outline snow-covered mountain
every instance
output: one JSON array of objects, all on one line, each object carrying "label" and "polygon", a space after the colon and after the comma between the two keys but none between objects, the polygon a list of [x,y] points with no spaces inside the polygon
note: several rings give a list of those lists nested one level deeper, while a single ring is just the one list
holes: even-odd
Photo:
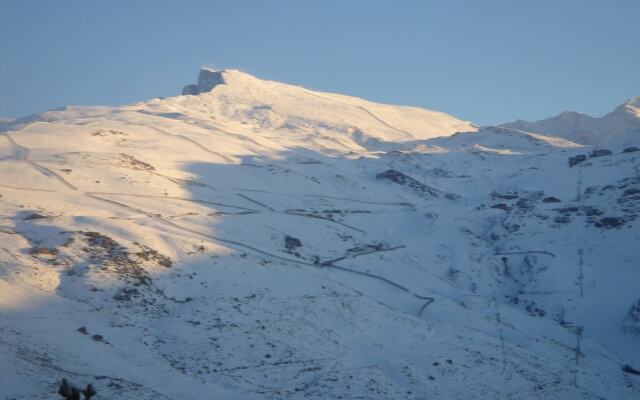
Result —
[{"label": "snow-covered mountain", "polygon": [[595,145],[601,143],[617,142],[619,144],[637,143],[640,138],[640,97],[634,97],[618,107],[613,111],[600,118],[595,118],[585,114],[571,111],[564,112],[555,117],[533,122],[519,120],[502,126],[537,133],[558,136],[578,143]]},{"label": "snow-covered mountain", "polygon": [[513,125],[483,128],[442,113],[417,108],[393,106],[261,80],[241,72],[202,69],[197,85],[185,86],[184,95],[116,107],[68,107],[4,123],[0,139],[0,399],[51,398],[60,379],[97,386],[97,399],[492,399],[636,399],[640,393],[640,325],[639,260],[640,152],[630,103],[614,112],[607,141],[600,136],[595,147],[572,132]]}]

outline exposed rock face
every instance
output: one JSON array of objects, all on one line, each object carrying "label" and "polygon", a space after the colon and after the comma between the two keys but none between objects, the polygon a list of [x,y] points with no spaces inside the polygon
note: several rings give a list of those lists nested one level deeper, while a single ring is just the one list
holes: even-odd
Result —
[{"label": "exposed rock face", "polygon": [[225,84],[224,76],[222,71],[217,71],[213,69],[207,68],[202,68],[199,73],[198,81],[197,85],[190,84],[184,87],[182,93],[184,95],[196,95],[204,92],[208,92],[218,85]]},{"label": "exposed rock face", "polygon": [[392,169],[390,169],[380,173],[376,176],[379,179],[386,180],[405,186],[418,193],[429,198],[434,198],[440,195],[439,191],[422,183],[411,177],[399,171]]}]

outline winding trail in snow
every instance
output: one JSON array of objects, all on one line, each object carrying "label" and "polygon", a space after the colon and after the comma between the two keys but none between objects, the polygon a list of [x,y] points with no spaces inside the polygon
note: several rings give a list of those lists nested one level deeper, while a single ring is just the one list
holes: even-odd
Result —
[{"label": "winding trail in snow", "polygon": [[194,186],[205,187],[212,190],[217,191],[217,188],[201,182],[192,180],[177,178],[169,176],[159,173],[155,171],[147,171],[150,173],[168,180],[180,186]]},{"label": "winding trail in snow", "polygon": [[[382,276],[370,273],[358,271],[332,264],[316,264],[305,261],[277,255],[241,242],[224,238],[182,226],[159,215],[144,211],[126,204],[87,193],[86,195],[100,201],[105,201],[133,211],[141,213],[159,222],[185,232],[187,232],[213,240],[215,242],[227,244],[231,247],[239,248],[289,263],[317,268],[329,268],[374,279],[382,282],[408,293],[418,299],[425,300],[425,301],[418,314],[420,318],[426,307],[436,300],[431,297],[416,294],[406,287]],[[405,247],[403,245],[395,248],[381,250],[394,250]]]},{"label": "winding trail in snow", "polygon": [[353,107],[357,108],[361,110],[380,123],[389,128],[405,135],[410,139],[414,139],[414,137],[410,132],[402,130],[393,126],[363,106],[354,105]]},{"label": "winding trail in snow", "polygon": [[[220,237],[183,226],[167,219],[160,214],[156,214],[113,200],[101,197],[95,192],[84,192],[80,190],[61,176],[53,171],[30,160],[30,151],[27,147],[19,145],[7,132],[6,134],[8,139],[22,154],[22,160],[46,176],[51,177],[57,180],[67,188],[75,192],[98,201],[104,202],[142,214],[163,224],[174,228],[181,231],[190,233],[213,240],[214,242],[223,243],[235,248],[239,248],[271,258],[294,264],[308,266],[315,268],[329,268],[374,279],[401,290],[409,294],[418,299],[427,300],[421,308],[417,316],[420,317],[427,306],[436,300],[431,297],[416,294],[406,287],[392,280],[382,276],[366,272],[362,272],[339,266],[334,264],[337,260],[332,261],[329,263],[318,264],[282,256],[254,247],[245,243]],[[352,256],[354,257],[381,251],[397,250],[405,246],[399,246],[394,248],[380,249]],[[143,195],[137,195],[140,197],[147,197]],[[167,197],[157,196],[161,198]]]},{"label": "winding trail in snow", "polygon": [[42,174],[48,177],[52,177],[57,180],[68,188],[72,190],[77,190],[77,188],[73,185],[67,181],[57,173],[45,167],[30,159],[30,151],[28,148],[21,145],[16,142],[9,132],[6,132],[5,135],[9,141],[17,150],[18,154],[22,161],[28,163],[35,169]]},{"label": "winding trail in snow", "polygon": [[[375,120],[379,123],[397,132],[401,133],[411,139],[415,139],[413,135],[409,132],[400,129],[395,127],[376,115],[365,107],[360,105],[352,104],[348,103],[342,100],[341,103],[349,107],[358,109],[362,111]],[[333,99],[329,99],[314,92],[308,89],[307,92],[315,97],[322,99],[329,102],[333,103],[336,101]]]},{"label": "winding trail in snow", "polygon": [[412,295],[416,298],[426,302],[421,307],[418,313],[418,317],[421,317],[424,311],[429,305],[436,300],[432,297],[419,295],[413,292],[409,288],[383,276],[367,272],[360,271],[336,265],[335,262],[375,253],[398,250],[407,247],[403,245],[393,247],[377,249],[358,253],[350,256],[345,256],[330,260],[320,264],[321,266],[333,268],[342,271],[363,276],[377,280],[397,288]]},{"label": "winding trail in snow", "polygon": [[275,209],[246,195],[239,193],[237,193],[237,196],[241,197],[250,202],[266,209],[270,211],[275,211]]},{"label": "winding trail in snow", "polygon": [[234,163],[234,159],[228,156],[210,149],[199,142],[184,135],[171,133],[159,128],[152,126],[148,127],[164,135],[175,137],[179,138],[190,143],[201,150],[221,158],[226,162],[230,163]]},{"label": "winding trail in snow", "polygon": [[508,252],[494,253],[493,255],[497,256],[506,255],[512,255],[531,254],[539,254],[548,255],[555,258],[556,257],[553,253],[546,251],[539,251],[534,250],[530,251],[524,251]]},{"label": "winding trail in snow", "polygon": [[258,213],[260,211],[253,209],[249,208],[240,206],[223,203],[208,201],[209,200],[194,199],[172,196],[149,195],[129,193],[111,192],[98,192],[92,191],[90,192],[85,192],[85,194],[90,194],[110,196],[120,196],[129,197],[146,198],[161,199],[165,199],[189,202],[211,205],[220,207],[224,207],[233,208],[254,213]]},{"label": "winding trail in snow", "polygon": [[[177,229],[210,239],[216,242],[226,244],[232,247],[239,248],[289,263],[317,268],[329,268],[374,279],[390,285],[396,288],[408,293],[421,300],[425,300],[425,304],[421,308],[418,316],[421,316],[425,308],[435,300],[434,298],[416,294],[406,287],[394,281],[382,276],[374,274],[350,269],[332,264],[316,264],[305,261],[277,255],[241,242],[224,238],[182,226],[157,214],[149,213],[129,205],[112,200],[105,199],[95,195],[87,194],[89,196],[97,200],[105,201],[146,215],[151,218],[159,222]],[[397,250],[406,246],[397,246],[399,247],[380,250],[381,251]],[[373,253],[369,251],[367,254]]]},{"label": "winding trail in snow", "polygon": [[[245,142],[249,142],[259,147],[263,147],[263,145],[249,136],[240,134],[234,133],[222,128],[217,124],[200,122],[196,123],[177,118],[171,118],[157,114],[151,113],[143,113],[143,114],[161,118],[168,118],[174,121],[180,122],[188,126],[192,126],[209,131],[214,130],[235,138]],[[209,149],[198,142],[184,136],[183,138],[204,150],[212,154],[218,155],[223,158],[227,158],[232,163],[236,161],[222,154]],[[165,131],[163,133],[173,136],[181,136],[183,135],[169,133]]]},{"label": "winding trail in snow", "polygon": [[393,206],[414,208],[414,205],[410,203],[400,202],[379,202],[348,198],[334,196],[313,194],[281,194],[285,196],[298,197],[310,197],[331,199],[336,200],[340,200],[362,204],[374,205],[378,205]]},{"label": "winding trail in snow", "polygon": [[284,214],[293,215],[303,217],[318,219],[327,221],[331,223],[337,224],[347,228],[358,232],[363,234],[367,234],[367,232],[361,229],[352,226],[347,224],[330,218],[312,214],[308,213],[295,212],[291,211],[284,211]]},{"label": "winding trail in snow", "polygon": [[54,193],[58,191],[54,189],[33,188],[14,186],[10,185],[0,184],[0,187],[8,189],[23,191],[45,192]]},{"label": "winding trail in snow", "polygon": [[326,261],[320,264],[327,266],[333,265],[336,262],[361,256],[380,252],[384,252],[398,250],[406,247],[404,244],[399,246],[383,248],[375,248],[371,250],[350,254],[345,255],[331,260]]}]

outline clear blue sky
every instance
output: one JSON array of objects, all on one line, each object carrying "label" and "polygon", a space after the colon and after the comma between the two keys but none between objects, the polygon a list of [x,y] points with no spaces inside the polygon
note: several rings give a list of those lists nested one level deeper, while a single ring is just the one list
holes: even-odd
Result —
[{"label": "clear blue sky", "polygon": [[304,0],[276,1],[117,0],[101,1],[73,0],[0,0],[0,117],[16,117],[65,105],[119,104],[180,93],[182,86],[195,81],[199,66],[210,65],[222,68],[237,68],[263,78],[298,84],[314,89],[349,94],[381,102],[414,105],[444,111],[480,124],[500,123],[519,118],[538,119],[571,109],[599,116],[632,96],[640,95],[640,0],[522,0],[362,1]]}]

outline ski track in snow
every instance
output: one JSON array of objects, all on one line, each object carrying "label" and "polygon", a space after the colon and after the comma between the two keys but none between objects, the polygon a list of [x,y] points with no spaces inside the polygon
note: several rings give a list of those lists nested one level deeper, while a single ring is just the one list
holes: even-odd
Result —
[{"label": "ski track in snow", "polygon": [[[0,228],[0,398],[50,398],[58,379],[97,384],[100,398],[190,400],[203,397],[277,400],[304,398],[431,399],[636,399],[640,393],[638,377],[622,371],[624,364],[639,369],[640,357],[633,307],[638,300],[636,288],[640,211],[640,152],[636,152],[640,99],[632,100],[601,119],[563,115],[534,123],[521,122],[480,129],[442,113],[386,105],[260,80],[236,71],[217,72],[203,69],[198,95],[153,100],[122,107],[67,107],[4,124],[0,177],[2,224]],[[422,195],[420,187],[461,196],[457,200]],[[359,144],[355,129],[371,137],[373,146]],[[380,179],[381,172],[398,171],[397,179]],[[583,154],[583,161],[569,165],[568,159]],[[576,135],[575,120],[588,135]]]}]

